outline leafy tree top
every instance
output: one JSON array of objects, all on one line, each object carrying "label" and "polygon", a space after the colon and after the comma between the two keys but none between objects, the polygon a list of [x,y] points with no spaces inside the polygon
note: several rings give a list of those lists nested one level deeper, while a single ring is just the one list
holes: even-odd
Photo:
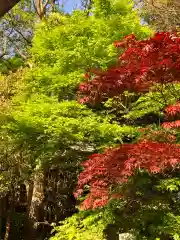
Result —
[{"label": "leafy tree top", "polygon": [[[78,85],[83,79],[83,74],[90,68],[101,68],[106,69],[108,65],[113,63],[116,59],[117,51],[113,44],[114,41],[120,39],[125,35],[134,32],[139,38],[143,38],[147,36],[151,33],[147,26],[142,26],[137,14],[132,8],[132,4],[129,4],[129,0],[119,1],[106,1],[105,6],[103,1],[94,1],[91,14],[87,15],[86,11],[75,10],[72,15],[64,16],[65,15],[55,13],[50,16],[47,21],[42,22],[36,27],[35,36],[33,40],[32,55],[32,60],[33,66],[32,70],[27,77],[30,85],[35,91],[39,91],[45,94],[59,96],[60,99],[64,98],[68,95],[72,95],[72,98]],[[108,4],[108,11],[105,15],[101,13],[106,10],[106,4]]]}]

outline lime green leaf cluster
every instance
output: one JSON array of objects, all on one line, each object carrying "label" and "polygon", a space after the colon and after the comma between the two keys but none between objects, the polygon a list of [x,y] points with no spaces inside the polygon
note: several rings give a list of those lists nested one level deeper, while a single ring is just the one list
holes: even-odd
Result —
[{"label": "lime green leaf cluster", "polygon": [[[138,137],[138,129],[135,127],[120,125],[110,122],[108,117],[101,116],[98,112],[80,104],[75,99],[76,91],[80,82],[83,81],[84,74],[91,68],[98,68],[105,69],[115,61],[117,56],[117,51],[112,43],[133,32],[139,38],[144,38],[151,34],[151,30],[147,27],[142,25],[136,12],[133,8],[132,1],[126,0],[108,0],[104,1],[100,0],[95,0],[88,17],[86,11],[77,10],[70,15],[65,15],[58,13],[54,13],[47,19],[36,25],[35,34],[31,51],[31,58],[28,63],[29,69],[25,69],[22,75],[22,86],[17,93],[18,86],[9,98],[9,107],[6,113],[1,113],[4,120],[0,128],[3,138],[1,144],[2,153],[1,162],[3,161],[7,150],[10,163],[5,163],[9,168],[5,174],[7,175],[3,182],[10,180],[6,185],[16,182],[18,186],[19,181],[29,181],[38,169],[43,170],[43,166],[47,167],[58,164],[62,171],[69,158],[75,163],[76,169],[80,162],[87,155],[79,156],[86,151],[88,147],[91,148],[91,152],[110,146],[122,143],[125,137],[134,138]],[[103,211],[87,213],[81,212],[64,221],[64,225],[56,228],[57,233],[51,240],[61,239],[86,240],[94,239],[101,240],[105,239],[104,231],[109,223],[114,222],[113,212],[108,207],[108,211]],[[18,176],[14,174],[12,178],[10,174],[16,170],[17,165],[19,169]]]},{"label": "lime green leaf cluster", "polygon": [[[103,143],[103,141],[108,143],[113,142],[115,137],[120,141],[126,134],[135,135],[137,131],[137,129],[133,127],[124,126],[119,126],[116,124],[111,124],[105,119],[103,119],[86,107],[80,104],[75,101],[66,101],[58,102],[54,99],[40,96],[43,98],[30,99],[26,102],[22,103],[18,106],[14,107],[12,113],[11,111],[12,122],[10,125],[13,130],[13,125],[19,124],[19,126],[26,126],[38,130],[44,134],[48,134],[55,137],[60,138],[63,143],[68,142],[85,141],[92,142],[96,142]],[[19,132],[20,128],[16,130]]]},{"label": "lime green leaf cluster", "polygon": [[33,149],[32,155],[35,154],[38,161],[46,162],[46,160],[50,161],[55,155],[59,148],[63,151],[63,149],[70,148],[74,146],[79,146],[82,152],[84,148],[84,144],[90,144],[94,149],[99,148],[103,148],[108,145],[110,146],[122,142],[124,137],[127,135],[135,138],[138,134],[138,129],[130,126],[120,126],[116,124],[110,124],[108,120],[99,116],[91,110],[75,101],[63,101],[59,102],[54,98],[41,95],[33,95],[27,100],[18,104],[19,98],[14,98],[12,109],[10,110],[9,115],[5,117],[9,120],[0,128],[14,139],[14,143],[23,144],[28,144],[29,148]]},{"label": "lime green leaf cluster", "polygon": [[108,225],[108,224],[112,224],[115,223],[115,216],[113,211],[119,209],[117,208],[122,209],[124,205],[123,201],[116,201],[112,200],[109,205],[108,204],[105,208],[94,211],[80,211],[79,213],[75,214],[71,217],[66,219],[66,220],[61,222],[60,226],[56,226],[53,231],[55,235],[49,239],[52,240],[106,240],[107,238],[106,229]]},{"label": "lime green leaf cluster", "polygon": [[[129,0],[124,0],[122,4],[121,1],[105,1],[107,2],[97,0],[99,1],[94,1],[94,7],[92,8],[92,13],[87,18],[87,13],[79,10],[74,11],[72,15],[65,16],[60,14],[55,13],[50,16],[47,21],[39,24],[36,28],[35,36],[33,40],[33,46],[31,50],[32,54],[32,64],[34,66],[27,76],[28,83],[33,91],[39,91],[45,94],[58,96],[58,94],[63,95],[73,95],[75,90],[80,82],[83,80],[82,76],[89,68],[99,68],[106,69],[107,66],[115,61],[117,55],[117,51],[113,45],[113,41],[120,39],[124,36],[133,32],[140,38],[147,37],[151,32],[146,26],[142,26],[136,12],[132,8],[132,4],[129,5]],[[105,7],[104,4],[108,6],[108,13],[102,16],[97,16],[93,11],[101,13]]]},{"label": "lime green leaf cluster", "polygon": [[[95,1],[90,16],[85,12],[80,10],[74,11],[72,15],[65,15],[58,13],[53,13],[47,20],[43,21],[36,26],[35,36],[33,40],[33,46],[31,50],[32,58],[29,62],[30,69],[23,74],[23,80],[25,85],[24,90],[14,96],[12,102],[11,110],[8,117],[8,124],[3,126],[3,129],[13,136],[15,142],[22,143],[28,143],[30,148],[39,151],[35,158],[51,159],[59,147],[63,149],[75,145],[91,144],[96,148],[100,148],[122,142],[125,135],[135,137],[139,134],[136,128],[109,123],[108,119],[104,118],[85,107],[78,104],[75,100],[75,93],[79,83],[83,80],[83,74],[90,68],[105,68],[115,60],[117,53],[112,41],[122,38],[123,36],[133,32],[140,38],[147,36],[152,32],[146,26],[142,26],[137,14],[132,8],[132,4],[128,0],[120,1],[107,1],[105,2]],[[107,13],[103,15],[99,14],[105,9],[109,9]]]},{"label": "lime green leaf cluster", "polygon": [[175,85],[171,85],[161,86],[160,90],[158,85],[156,89],[152,89],[155,91],[151,91],[146,94],[142,95],[136,102],[132,104],[132,107],[128,114],[124,115],[125,118],[132,119],[136,119],[145,116],[145,115],[154,113],[159,115],[162,114],[162,111],[166,106],[174,104],[178,100],[180,93],[180,84],[173,84]]},{"label": "lime green leaf cluster", "polygon": [[54,236],[49,239],[52,240],[93,240],[91,239],[98,240],[104,240],[106,239],[105,235],[103,231],[104,231],[108,223],[107,221],[105,222],[103,218],[103,212],[81,212],[79,213],[74,215],[63,222],[62,223],[63,225],[55,227],[54,230],[58,232]]},{"label": "lime green leaf cluster", "polygon": [[178,191],[180,187],[180,178],[173,178],[169,179],[161,180],[158,186],[157,185],[157,189],[161,190],[162,191],[168,191],[172,192],[174,191]]}]

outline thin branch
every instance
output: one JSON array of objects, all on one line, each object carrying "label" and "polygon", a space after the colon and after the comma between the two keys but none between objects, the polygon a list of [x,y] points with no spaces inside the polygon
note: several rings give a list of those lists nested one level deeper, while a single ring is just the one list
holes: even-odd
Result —
[{"label": "thin branch", "polygon": [[44,4],[43,5],[42,0],[36,0],[36,6],[34,0],[33,1],[34,7],[36,11],[36,12],[41,20],[44,16],[46,12],[46,8],[49,3],[49,0],[46,0]]},{"label": "thin branch", "polygon": [[32,2],[32,3],[36,13],[39,15],[38,12],[36,5],[34,0]]},{"label": "thin branch", "polygon": [[27,60],[27,58],[21,51],[18,47],[15,48],[16,50],[19,54],[24,60]]},{"label": "thin branch", "polygon": [[19,47],[14,43],[15,42],[10,39],[8,40],[14,45],[15,49],[20,56],[25,60],[27,60],[27,57],[23,54],[19,48]]},{"label": "thin branch", "polygon": [[32,46],[32,42],[28,39],[18,30],[14,28],[15,31],[22,36],[23,39],[31,46]]},{"label": "thin branch", "polygon": [[53,12],[54,11],[54,7],[55,3],[56,0],[51,0],[50,5],[51,5],[50,8],[50,12]]},{"label": "thin branch", "polygon": [[4,52],[0,55],[0,59],[1,59],[8,53]]},{"label": "thin branch", "polygon": [[43,7],[43,12],[45,10],[49,2],[49,0],[46,0],[44,4],[42,5]]},{"label": "thin branch", "polygon": [[17,28],[16,30],[16,25],[13,19],[14,19],[14,15],[13,17],[9,12],[8,14],[11,19],[11,22],[9,22],[12,26],[14,31],[15,31],[20,35],[21,35],[22,38],[31,46],[32,46],[32,42],[23,35],[22,32],[20,32]]},{"label": "thin branch", "polygon": [[40,19],[42,18],[41,13],[41,6],[40,1],[42,0],[36,0],[36,4],[35,5],[35,1],[33,0],[33,2],[36,12]]}]

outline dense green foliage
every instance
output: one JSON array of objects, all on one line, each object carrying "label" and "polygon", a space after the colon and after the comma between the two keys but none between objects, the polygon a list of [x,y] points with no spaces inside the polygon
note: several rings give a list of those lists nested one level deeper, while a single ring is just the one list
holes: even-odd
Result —
[{"label": "dense green foliage", "polygon": [[[89,68],[106,68],[107,66],[115,61],[117,53],[115,47],[113,46],[113,42],[132,32],[136,33],[141,38],[146,37],[151,31],[146,27],[141,26],[136,12],[131,9],[131,5],[127,5],[128,1],[124,1],[124,5],[112,1],[107,13],[99,17],[98,13],[103,14],[104,8],[106,9],[106,6],[99,10],[95,8],[95,15],[87,17],[86,13],[77,10],[70,16],[65,16],[57,14],[52,14],[46,24],[45,22],[38,25],[34,39],[34,44],[32,48],[33,59],[34,66],[31,74],[29,77],[29,83],[32,91],[38,91],[50,96],[57,96],[61,99],[69,99],[74,98],[75,91],[78,85],[83,80],[83,76]],[[95,1],[95,5],[98,5],[100,1]]]},{"label": "dense green foliage", "polygon": [[[91,144],[96,148],[108,144],[112,144],[123,141],[123,135],[130,134],[134,135],[136,131],[129,127],[122,128],[117,125],[109,124],[107,120],[101,117],[74,101],[75,97],[75,91],[78,85],[83,79],[83,75],[88,68],[95,67],[107,68],[105,67],[112,62],[116,55],[116,51],[113,45],[113,41],[132,31],[136,32],[141,37],[145,37],[150,31],[145,27],[140,26],[139,20],[135,11],[131,10],[131,5],[123,4],[111,4],[110,7],[98,5],[101,2],[95,1],[94,16],[87,17],[86,14],[80,11],[76,11],[70,16],[66,16],[59,14],[52,14],[47,21],[38,24],[33,42],[32,53],[32,58],[29,63],[32,69],[25,69],[23,73],[21,88],[17,94],[15,94],[10,102],[10,109],[6,116],[8,120],[4,126],[2,126],[3,132],[11,136],[15,145],[18,141],[19,146],[27,145],[25,148],[31,149],[30,157],[33,165],[39,162],[53,159],[57,151],[65,149],[75,145],[83,146],[84,143]],[[108,12],[102,14],[107,8]]]},{"label": "dense green foliage", "polygon": [[[77,181],[77,177],[82,168],[80,164],[92,153],[102,153],[105,148],[110,148],[125,143],[136,143],[141,139],[172,143],[180,143],[180,129],[162,129],[161,124],[166,118],[165,108],[176,103],[179,99],[180,85],[176,84],[156,85],[146,94],[125,92],[102,103],[97,106],[83,105],[77,101],[77,89],[89,70],[105,70],[116,63],[117,57],[123,51],[115,48],[114,41],[123,39],[126,35],[133,33],[140,39],[145,39],[152,35],[152,31],[147,25],[142,25],[137,12],[133,7],[134,3],[130,0],[96,0],[88,2],[86,10],[76,10],[71,14],[67,14],[54,12],[41,21],[34,21],[35,10],[24,12],[18,6],[13,10],[22,17],[13,27],[23,32],[30,28],[30,33],[35,30],[31,45],[32,34],[29,35],[30,45],[17,34],[13,35],[12,39],[17,45],[22,47],[25,58],[18,53],[14,56],[0,62],[0,130],[1,134],[0,149],[0,203],[5,210],[4,216],[7,233],[9,219],[14,219],[11,228],[21,232],[20,220],[33,221],[36,225],[45,224],[55,226],[52,232],[51,237],[43,232],[43,228],[39,231],[43,239],[60,240],[98,240],[113,239],[122,233],[129,233],[137,239],[164,240],[169,239],[180,240],[180,209],[179,200],[180,178],[178,168],[164,174],[151,174],[144,171],[138,171],[128,181],[117,186],[112,186],[111,193],[118,193],[115,199],[111,199],[106,206],[93,210],[83,210],[79,207],[89,192],[89,186],[85,185],[85,193],[76,202],[78,209],[75,209],[72,197]],[[21,193],[20,189],[22,184],[26,185],[27,198],[22,204],[20,198]],[[4,26],[8,28],[11,21],[9,16],[3,19]],[[16,209],[20,206],[28,206],[22,213]],[[5,229],[4,223],[0,222],[0,229]],[[15,48],[12,42],[8,50]],[[15,235],[5,239],[16,239]],[[3,198],[9,205],[4,205]],[[23,20],[28,16],[27,23]],[[124,195],[121,200],[118,195]]]},{"label": "dense green foliage", "polygon": [[[77,103],[76,98],[76,91],[80,82],[83,81],[86,70],[93,67],[105,69],[116,60],[117,51],[113,45],[114,41],[133,31],[142,39],[152,32],[146,27],[141,26],[137,14],[132,8],[132,2],[126,1],[108,1],[103,3],[97,0],[92,7],[88,16],[86,11],[75,10],[70,16],[62,13],[53,13],[47,19],[35,25],[35,36],[32,42],[32,49],[26,41],[31,41],[31,36],[35,24],[31,19],[34,14],[30,9],[23,13],[23,7],[18,5],[13,13],[21,15],[19,21],[13,20],[14,16],[10,15],[3,19],[4,27],[8,28],[9,24],[13,24],[13,34],[8,41],[12,40],[8,47],[17,50],[21,46],[17,56],[6,60],[2,59],[1,70],[1,129],[0,155],[1,169],[1,182],[0,186],[2,199],[7,196],[9,205],[13,207],[6,210],[10,217],[16,218],[11,211],[15,211],[20,216],[25,216],[16,209],[19,204],[19,187],[25,183],[30,189],[34,181],[34,192],[38,187],[45,190],[39,192],[39,203],[44,198],[44,211],[46,215],[45,204],[46,198],[45,191],[48,191],[48,186],[52,188],[50,179],[46,188],[43,184],[43,178],[54,168],[63,173],[63,180],[57,180],[62,182],[62,193],[54,192],[58,197],[71,196],[74,185],[79,168],[79,164],[91,152],[101,151],[106,146],[113,146],[124,141],[126,137],[136,139],[139,134],[136,127],[124,126],[109,122],[110,118],[105,112],[101,114]],[[42,221],[37,214],[33,215],[35,210],[36,196],[28,201],[28,206],[24,213],[38,223]],[[56,200],[55,205],[63,215],[56,219],[63,219],[67,211],[71,211],[71,206],[65,206],[65,202]],[[24,63],[21,59],[26,57],[31,56]],[[30,35],[26,36],[26,29],[30,30]],[[27,14],[29,20],[24,23]],[[20,231],[20,224],[16,231]],[[8,218],[5,217],[8,225]],[[21,32],[18,36],[17,31]],[[35,179],[39,179],[37,183]]]},{"label": "dense green foliage", "polygon": [[89,239],[101,240],[105,239],[103,232],[108,224],[108,220],[104,217],[104,212],[81,212],[78,214],[74,215],[70,218],[66,220],[62,223],[63,225],[59,227],[59,226],[54,229],[58,232],[55,237],[52,237],[53,240],[70,239],[74,239],[78,240]]},{"label": "dense green foliage", "polygon": [[[116,55],[116,51],[113,45],[113,41],[120,38],[124,35],[134,31],[141,37],[147,36],[150,32],[148,28],[140,26],[139,20],[135,11],[131,10],[131,5],[117,3],[106,6],[101,6],[99,1],[95,1],[94,15],[89,17],[84,13],[80,11],[76,11],[70,16],[66,16],[59,14],[52,14],[48,20],[37,25],[36,33],[33,40],[32,57],[30,61],[31,69],[25,69],[23,73],[21,88],[17,94],[15,94],[10,102],[10,108],[6,115],[7,120],[2,128],[4,134],[10,135],[12,140],[11,144],[17,144],[26,150],[30,151],[29,155],[31,164],[33,164],[33,168],[40,162],[53,159],[57,151],[67,149],[75,144],[82,148],[84,144],[92,144],[94,148],[116,143],[121,142],[126,134],[136,134],[136,130],[130,127],[120,127],[115,124],[109,124],[107,120],[96,114],[74,101],[75,97],[75,91],[79,83],[83,80],[83,75],[87,68],[96,67],[104,68],[113,61]],[[103,14],[106,8],[108,11]]]}]

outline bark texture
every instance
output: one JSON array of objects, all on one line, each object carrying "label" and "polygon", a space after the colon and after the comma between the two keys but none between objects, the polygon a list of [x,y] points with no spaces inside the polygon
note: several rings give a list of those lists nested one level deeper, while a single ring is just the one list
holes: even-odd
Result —
[{"label": "bark texture", "polygon": [[0,17],[2,17],[11,9],[21,0],[0,0]]}]

